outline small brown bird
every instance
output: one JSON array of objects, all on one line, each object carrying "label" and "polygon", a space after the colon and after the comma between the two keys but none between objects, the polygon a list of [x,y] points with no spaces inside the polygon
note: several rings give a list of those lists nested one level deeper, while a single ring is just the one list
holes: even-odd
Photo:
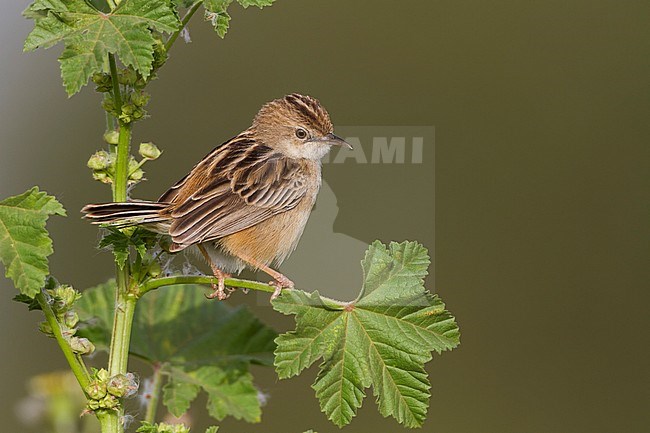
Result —
[{"label": "small brown bird", "polygon": [[321,159],[333,145],[350,145],[334,134],[329,115],[317,99],[295,93],[267,103],[261,108],[248,129],[213,150],[204,158],[182,179],[161,196],[157,202],[135,201],[86,205],[82,210],[94,224],[104,224],[122,227],[137,225],[171,237],[170,252],[177,252],[195,245],[206,259],[218,281],[210,298],[226,299],[228,295],[224,280],[230,276],[227,272],[239,272],[246,267],[264,271],[272,277],[276,297],[282,288],[293,288],[293,282],[269,265],[280,265],[296,247],[314,204],[321,182]]}]

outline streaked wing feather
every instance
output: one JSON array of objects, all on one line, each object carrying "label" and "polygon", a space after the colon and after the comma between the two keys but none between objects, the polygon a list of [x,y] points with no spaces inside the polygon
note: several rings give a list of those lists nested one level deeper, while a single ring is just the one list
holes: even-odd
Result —
[{"label": "streaked wing feather", "polygon": [[300,163],[275,152],[272,148],[256,143],[247,137],[238,136],[209,154],[191,173],[163,196],[171,199],[173,204],[170,209],[170,216],[173,220],[170,230],[174,243],[184,246],[220,238],[248,228],[261,222],[272,216],[293,209],[305,194],[307,189]]}]

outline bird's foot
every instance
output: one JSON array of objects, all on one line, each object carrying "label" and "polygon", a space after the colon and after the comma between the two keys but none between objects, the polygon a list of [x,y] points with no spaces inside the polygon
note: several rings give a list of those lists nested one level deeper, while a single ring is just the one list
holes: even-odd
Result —
[{"label": "bird's foot", "polygon": [[283,288],[292,289],[295,287],[294,283],[284,275],[280,274],[273,281],[269,282],[269,285],[273,286],[275,289],[270,299],[272,301],[280,295]]},{"label": "bird's foot", "polygon": [[225,279],[230,277],[231,275],[221,272],[219,274],[214,276],[218,278],[217,284],[211,284],[213,292],[204,296],[209,299],[213,299],[224,300],[228,298],[232,293],[236,289],[230,288],[225,287]]}]

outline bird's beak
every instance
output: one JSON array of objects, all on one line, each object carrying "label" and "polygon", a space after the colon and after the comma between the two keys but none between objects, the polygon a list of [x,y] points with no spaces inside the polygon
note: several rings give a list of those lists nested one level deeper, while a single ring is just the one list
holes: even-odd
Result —
[{"label": "bird's beak", "polygon": [[349,150],[350,149],[353,149],[352,145],[350,144],[340,137],[332,133],[327,134],[321,138],[321,140],[326,142],[331,145],[343,146],[347,146]]}]

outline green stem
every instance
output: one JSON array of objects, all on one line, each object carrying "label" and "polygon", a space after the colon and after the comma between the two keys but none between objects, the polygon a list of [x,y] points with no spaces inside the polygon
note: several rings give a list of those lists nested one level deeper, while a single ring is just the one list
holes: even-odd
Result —
[{"label": "green stem", "polygon": [[45,316],[46,320],[53,332],[54,336],[70,366],[73,373],[84,392],[90,382],[90,377],[83,361],[79,359],[72,349],[67,339],[63,336],[60,325],[56,318],[55,314],[49,304],[45,299],[42,293],[36,294],[36,298]]},{"label": "green stem", "polygon": [[165,50],[168,52],[171,48],[176,40],[191,18],[201,5],[203,2],[200,0],[192,4],[187,12],[182,19],[180,28],[175,32],[171,35],[165,44]]},{"label": "green stem", "polygon": [[[115,175],[113,181],[113,200],[116,202],[125,202],[127,198],[128,169],[132,128],[131,124],[119,121],[119,134],[117,150],[117,155],[115,167]],[[113,94],[116,110],[120,114],[122,107],[122,100],[115,59],[113,55],[109,53],[109,63],[111,72],[113,88]]]},{"label": "green stem", "polygon": [[131,329],[136,301],[136,297],[129,293],[128,284],[123,280],[130,275],[126,266],[121,271],[118,266],[116,301],[112,337],[109,355],[109,375],[125,374],[127,371]]},{"label": "green stem", "polygon": [[157,409],[160,395],[162,388],[163,383],[162,378],[162,366],[156,364],[153,368],[152,388],[151,393],[151,397],[147,406],[144,421],[148,422],[153,424],[155,422]]},{"label": "green stem", "polygon": [[[110,376],[127,373],[129,349],[133,318],[137,299],[132,293],[130,285],[131,279],[129,262],[121,268],[116,265],[116,275],[117,285],[112,334],[109,355],[108,371]],[[113,202],[123,202],[127,200],[128,167],[132,129],[131,124],[123,122],[118,120],[119,132],[115,170],[115,176],[113,182]],[[99,417],[102,425],[102,433],[122,433],[124,429],[120,419],[124,415],[124,410],[121,406],[119,410],[107,412]],[[119,84],[115,59],[113,55],[109,53],[109,62],[113,86],[113,96],[117,112],[121,113],[122,103],[122,98]]]},{"label": "green stem", "polygon": [[[185,284],[204,284],[206,285],[215,284],[219,281],[216,277],[204,276],[170,276],[172,277],[167,277],[152,279],[140,286],[139,295],[140,297],[150,291],[165,286]],[[255,281],[231,278],[228,278],[224,280],[227,287],[233,287],[256,290],[269,293],[273,293],[276,288],[268,284]]]},{"label": "green stem", "polygon": [[109,412],[102,412],[97,414],[97,418],[100,424],[100,431],[103,433],[113,433],[118,431],[118,425],[119,421],[116,416],[115,416]]}]

